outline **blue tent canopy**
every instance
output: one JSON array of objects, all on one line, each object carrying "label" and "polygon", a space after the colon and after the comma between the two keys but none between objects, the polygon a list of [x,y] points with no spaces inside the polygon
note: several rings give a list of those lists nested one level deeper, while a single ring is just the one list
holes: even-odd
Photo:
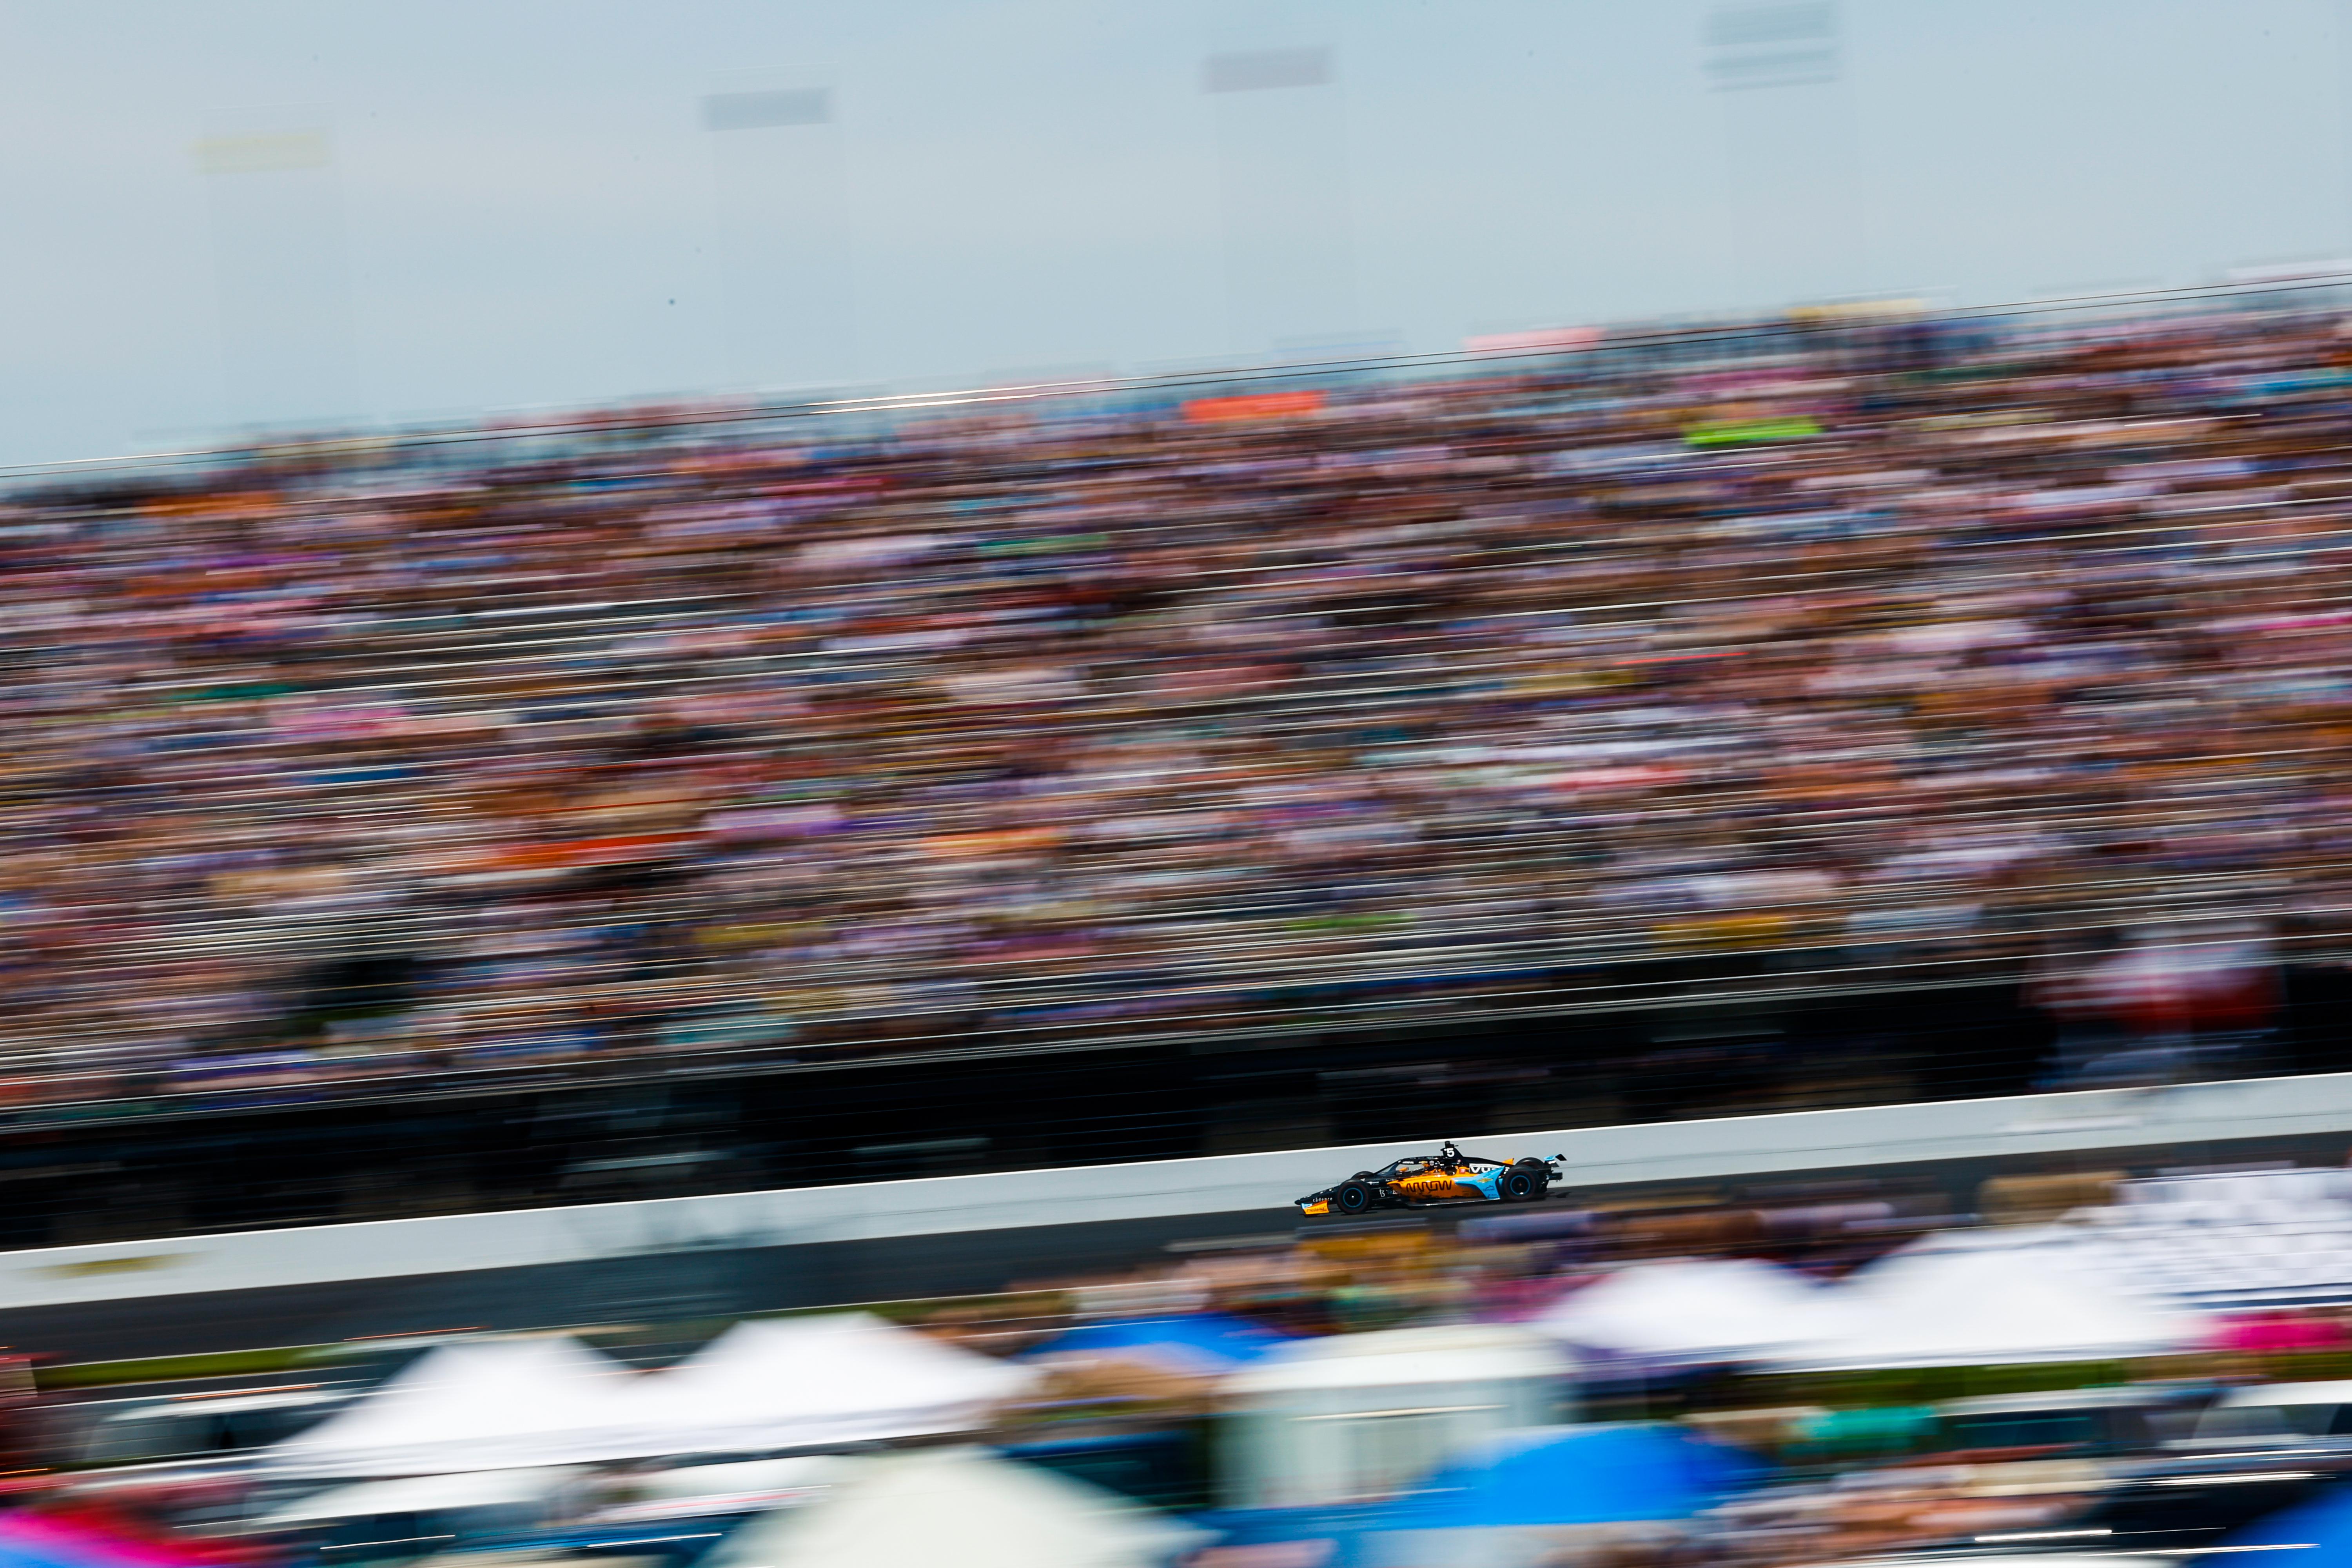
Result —
[{"label": "blue tent canopy", "polygon": [[1416,1492],[1393,1504],[1382,1524],[1391,1530],[1433,1530],[1665,1521],[1687,1518],[1754,1480],[1761,1466],[1739,1451],[1662,1425],[1630,1425],[1563,1428],[1509,1435],[1432,1476]]},{"label": "blue tent canopy", "polygon": [[2320,1568],[2328,1564],[2352,1563],[2352,1491],[2338,1481],[2316,1497],[2269,1515],[2227,1536],[2224,1544],[2231,1548],[2267,1547],[2282,1549],[2304,1548],[2288,1553],[2300,1568]]},{"label": "blue tent canopy", "polygon": [[1183,1316],[1108,1321],[1079,1326],[1054,1338],[1030,1354],[1036,1356],[1073,1353],[1129,1354],[1204,1375],[1220,1375],[1255,1360],[1290,1340],[1257,1324],[1226,1314],[1206,1313]]}]

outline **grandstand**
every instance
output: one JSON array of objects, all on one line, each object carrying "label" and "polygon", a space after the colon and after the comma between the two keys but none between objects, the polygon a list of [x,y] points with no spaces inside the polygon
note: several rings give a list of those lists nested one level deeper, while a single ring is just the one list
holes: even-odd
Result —
[{"label": "grandstand", "polygon": [[1462,365],[1307,369],[1260,385],[1123,386],[923,409],[672,411],[547,429],[319,444],[17,485],[0,515],[7,1015],[0,1018],[16,1240],[71,1239],[57,1225],[164,1230],[773,1183],[814,1152],[887,1173],[1086,1160],[2339,1065],[2346,724],[2348,319],[2294,292],[2131,315],[1820,319],[1720,331],[1602,334],[1581,347]]}]

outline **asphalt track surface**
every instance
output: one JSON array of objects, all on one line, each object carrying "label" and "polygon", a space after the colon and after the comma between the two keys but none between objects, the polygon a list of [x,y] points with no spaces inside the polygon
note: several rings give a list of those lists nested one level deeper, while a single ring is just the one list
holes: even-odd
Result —
[{"label": "asphalt track surface", "polygon": [[[779,1247],[688,1249],[648,1257],[0,1310],[0,1344],[68,1362],[204,1353],[456,1330],[509,1331],[678,1322],[763,1311],[990,1293],[1021,1286],[1125,1273],[1194,1244],[1292,1236],[1338,1223],[1305,1219],[1288,1207]],[[1643,1187],[1642,1196],[1715,1196],[1789,1203],[1877,1175],[1942,1194],[1948,1213],[1968,1213],[1981,1183],[1993,1175],[2076,1170],[2155,1171],[2183,1163],[2341,1164],[2347,1157],[2344,1135],[2084,1152],[2077,1156],[1964,1160],[1774,1173],[1749,1183],[1721,1181]],[[1533,1205],[1464,1205],[1361,1221],[1451,1226],[1468,1217],[1533,1212]],[[1633,1195],[1622,1190],[1574,1188],[1573,1177],[1547,1205],[1562,1210]]]},{"label": "asphalt track surface", "polygon": [[1285,1208],[799,1246],[685,1250],[648,1257],[14,1310],[0,1313],[0,1342],[68,1362],[190,1354],[467,1329],[495,1331],[655,1323],[844,1304],[983,1294],[1034,1282],[1123,1271],[1165,1256],[1171,1246],[1245,1236],[1290,1237],[1302,1224],[1295,1210]]}]

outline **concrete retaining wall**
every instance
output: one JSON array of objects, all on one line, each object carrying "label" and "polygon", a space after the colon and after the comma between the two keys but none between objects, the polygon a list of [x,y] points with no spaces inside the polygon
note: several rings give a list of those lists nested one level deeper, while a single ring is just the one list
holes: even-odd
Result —
[{"label": "concrete retaining wall", "polygon": [[[0,1309],[366,1279],[628,1257],[681,1249],[779,1246],[1275,1208],[1360,1170],[1429,1147],[1425,1144],[1356,1146],[310,1227],[0,1253]],[[1611,1127],[1471,1141],[1471,1152],[1503,1156],[1565,1154],[1572,1186],[1711,1178],[1900,1163],[2168,1145],[2196,1144],[2352,1131],[2352,1073],[2145,1089],[2110,1090]]]}]

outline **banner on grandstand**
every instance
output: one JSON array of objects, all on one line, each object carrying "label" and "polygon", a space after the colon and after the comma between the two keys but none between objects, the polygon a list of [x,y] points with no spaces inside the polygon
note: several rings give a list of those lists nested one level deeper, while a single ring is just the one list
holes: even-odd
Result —
[{"label": "banner on grandstand", "polygon": [[1715,447],[1811,438],[1822,432],[1818,422],[1808,416],[1800,416],[1745,420],[1712,422],[1695,425],[1685,431],[1685,440],[1693,447]]},{"label": "banner on grandstand", "polygon": [[493,854],[494,865],[504,870],[563,870],[606,867],[661,860],[685,853],[700,842],[698,835],[688,833],[656,833],[574,839],[557,842],[517,844],[502,847]]},{"label": "banner on grandstand", "polygon": [[1200,423],[1244,421],[1293,416],[1318,412],[1325,405],[1325,395],[1321,390],[1307,389],[1192,399],[1181,405],[1186,421]]}]

